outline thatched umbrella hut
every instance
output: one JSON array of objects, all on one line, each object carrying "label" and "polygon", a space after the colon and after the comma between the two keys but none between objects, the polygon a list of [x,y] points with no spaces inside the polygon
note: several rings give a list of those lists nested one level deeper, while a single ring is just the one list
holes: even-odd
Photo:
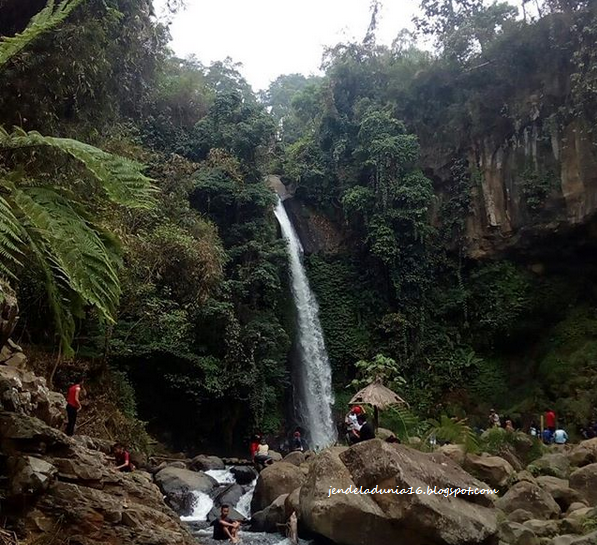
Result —
[{"label": "thatched umbrella hut", "polygon": [[374,428],[378,429],[378,410],[384,410],[393,405],[408,405],[408,403],[397,394],[388,388],[384,386],[381,379],[377,379],[354,395],[348,405],[353,405],[368,404],[373,406],[374,410]]}]

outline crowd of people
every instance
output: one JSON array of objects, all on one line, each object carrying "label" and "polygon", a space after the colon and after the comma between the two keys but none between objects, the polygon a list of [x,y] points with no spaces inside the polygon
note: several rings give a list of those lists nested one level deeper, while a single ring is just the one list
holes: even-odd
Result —
[{"label": "crowd of people", "polygon": [[[569,438],[568,434],[561,425],[558,428],[556,414],[553,409],[549,408],[545,413],[543,419],[543,426],[538,426],[534,420],[528,428],[528,432],[531,436],[539,438],[545,444],[564,444],[568,442]],[[502,426],[500,415],[493,409],[491,409],[488,418],[489,428],[502,427],[507,431],[517,431],[511,418],[506,417]]]}]

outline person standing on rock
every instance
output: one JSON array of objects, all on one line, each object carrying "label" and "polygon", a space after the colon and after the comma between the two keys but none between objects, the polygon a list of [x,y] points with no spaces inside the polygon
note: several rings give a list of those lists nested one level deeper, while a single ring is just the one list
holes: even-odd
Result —
[{"label": "person standing on rock", "polygon": [[553,409],[548,409],[545,414],[545,422],[547,429],[549,429],[552,434],[556,431],[556,415]]},{"label": "person standing on rock", "polygon": [[82,406],[80,400],[81,391],[83,387],[84,379],[83,377],[79,377],[75,383],[69,387],[67,395],[67,407],[66,407],[68,422],[67,421],[66,433],[69,437],[74,435],[77,416]]},{"label": "person standing on rock", "polygon": [[229,513],[230,509],[228,505],[222,505],[220,516],[214,523],[213,539],[220,541],[228,540],[234,543],[239,543],[238,532],[241,523],[235,521],[233,522],[229,517]]}]

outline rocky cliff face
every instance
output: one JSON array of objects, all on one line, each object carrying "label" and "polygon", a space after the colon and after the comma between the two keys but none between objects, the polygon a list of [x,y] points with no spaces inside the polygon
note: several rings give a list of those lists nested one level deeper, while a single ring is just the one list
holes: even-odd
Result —
[{"label": "rocky cliff face", "polygon": [[47,388],[44,380],[27,371],[0,365],[0,494],[3,515],[20,538],[31,544],[38,538],[53,536],[53,543],[68,543],[72,545],[118,545],[125,544],[152,545],[190,545],[195,542],[186,529],[182,527],[177,516],[164,502],[162,495],[149,474],[142,471],[125,474],[114,470],[106,456],[111,446],[105,442],[82,436],[71,438],[55,428],[61,424],[64,402],[63,397]]},{"label": "rocky cliff face", "polygon": [[[529,247],[533,241],[547,234],[564,233],[591,222],[597,209],[597,157],[589,130],[581,121],[575,120],[561,127],[547,119],[538,117],[524,127],[505,139],[489,137],[475,144],[469,151],[468,164],[472,166],[471,211],[467,221],[466,236],[469,254],[473,258],[489,256],[512,247]],[[441,198],[443,191],[440,183],[437,191]]]}]

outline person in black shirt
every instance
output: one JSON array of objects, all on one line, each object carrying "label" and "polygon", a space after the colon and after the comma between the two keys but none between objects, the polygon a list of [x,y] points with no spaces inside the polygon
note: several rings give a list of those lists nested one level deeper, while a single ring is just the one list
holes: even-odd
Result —
[{"label": "person in black shirt", "polygon": [[359,436],[359,442],[365,441],[367,440],[374,439],[375,435],[374,430],[371,424],[367,422],[366,414],[359,414],[357,419],[360,426],[361,426],[358,432]]},{"label": "person in black shirt", "polygon": [[233,522],[229,517],[229,505],[222,505],[220,517],[214,523],[213,540],[228,540],[234,543],[239,543],[238,532],[241,523],[235,521]]}]

